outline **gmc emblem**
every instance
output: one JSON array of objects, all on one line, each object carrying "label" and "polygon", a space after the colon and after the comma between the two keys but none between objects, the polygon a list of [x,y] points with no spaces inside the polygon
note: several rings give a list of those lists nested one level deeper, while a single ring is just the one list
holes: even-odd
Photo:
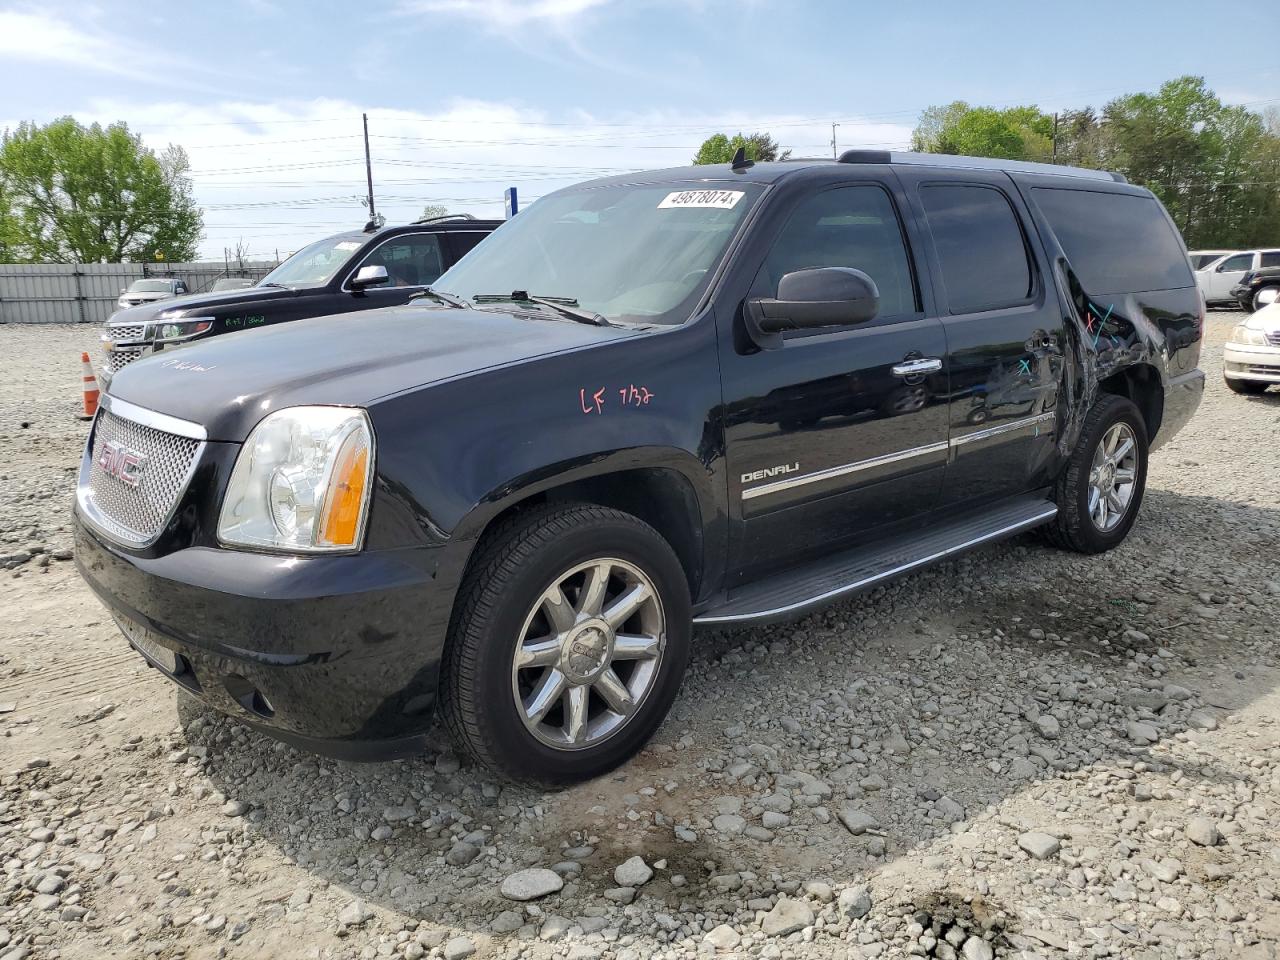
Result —
[{"label": "gmc emblem", "polygon": [[111,476],[128,486],[134,488],[138,486],[147,461],[146,456],[114,441],[103,441],[95,463]]}]

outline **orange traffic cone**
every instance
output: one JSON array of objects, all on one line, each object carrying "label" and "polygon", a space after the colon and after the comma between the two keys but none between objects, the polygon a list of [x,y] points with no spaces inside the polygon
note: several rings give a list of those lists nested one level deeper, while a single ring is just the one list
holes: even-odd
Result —
[{"label": "orange traffic cone", "polygon": [[100,392],[96,378],[87,352],[82,352],[81,359],[82,364],[83,396],[83,413],[78,419],[85,420],[91,420],[95,415],[98,409]]}]

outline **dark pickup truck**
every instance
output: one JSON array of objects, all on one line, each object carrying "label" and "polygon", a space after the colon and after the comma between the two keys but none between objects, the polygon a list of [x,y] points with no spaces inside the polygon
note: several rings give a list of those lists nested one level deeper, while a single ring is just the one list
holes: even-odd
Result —
[{"label": "dark pickup truck", "polygon": [[346,232],[309,244],[282,263],[258,284],[235,289],[150,301],[119,310],[108,319],[101,338],[106,358],[100,376],[107,385],[119,369],[147,355],[183,349],[215,336],[316,316],[368,310],[407,302],[496,228],[503,221],[479,220],[465,214],[424,219],[410,225]]},{"label": "dark pickup truck", "polygon": [[555,784],[596,776],[624,761],[649,738],[675,700],[696,627],[724,628],[787,619],[963,551],[1034,529],[1056,546],[1092,554],[1119,545],[1138,517],[1150,453],[1187,423],[1201,398],[1202,305],[1179,233],[1151,193],[1103,171],[856,150],[837,160],[706,166],[627,175],[560,190],[522,212],[407,305],[366,313],[359,324],[331,316],[247,333],[130,365],[111,384],[85,450],[76,509],[77,565],[136,648],[188,694],[303,748],[357,760],[402,756],[424,748],[439,715],[460,752],[513,778]]}]

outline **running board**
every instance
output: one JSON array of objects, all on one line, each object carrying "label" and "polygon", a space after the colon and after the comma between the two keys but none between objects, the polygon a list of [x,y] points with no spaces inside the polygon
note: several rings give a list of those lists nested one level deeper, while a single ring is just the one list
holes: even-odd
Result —
[{"label": "running board", "polygon": [[1041,497],[1020,497],[904,536],[857,547],[732,591],[725,603],[694,617],[694,624],[704,626],[771,622],[796,618],[814,609],[983,544],[1004,539],[1043,524],[1057,515],[1057,506]]}]

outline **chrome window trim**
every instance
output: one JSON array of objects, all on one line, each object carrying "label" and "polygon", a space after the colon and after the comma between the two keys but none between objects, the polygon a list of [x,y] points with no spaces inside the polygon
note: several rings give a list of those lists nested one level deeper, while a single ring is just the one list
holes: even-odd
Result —
[{"label": "chrome window trim", "polygon": [[106,393],[101,399],[100,406],[118,417],[164,432],[203,442],[208,439],[206,429],[202,425],[150,410]]},{"label": "chrome window trim", "polygon": [[801,486],[843,476],[888,464],[953,449],[969,443],[1031,427],[1040,423],[1056,419],[1056,412],[1049,412],[983,429],[959,437],[837,466],[798,476],[743,489],[740,496],[744,501],[781,492]]},{"label": "chrome window trim", "polygon": [[[340,292],[352,293],[356,292],[347,285],[358,270],[364,265],[368,258],[388,243],[411,237],[427,236],[436,238],[442,265],[446,262],[444,247],[440,240],[441,231],[422,230],[397,234],[384,239],[361,255],[360,260],[348,273],[340,286]],[[423,289],[431,284],[422,284],[398,289]]]},{"label": "chrome window trim", "polygon": [[741,622],[782,615],[831,599],[966,550],[990,540],[1036,526],[1056,516],[1059,508],[1055,505],[1051,505],[1042,512],[1034,516],[973,538],[923,557],[851,582],[835,589],[777,608],[745,614],[736,614],[725,616],[702,616],[693,618],[693,622],[698,625],[720,624]]},{"label": "chrome window trim", "polygon": [[742,499],[747,500],[780,492],[800,486],[842,476],[883,465],[934,453],[944,452],[949,448],[946,441],[939,442],[896,452],[861,461],[829,468],[797,477],[776,481],[742,490]]}]

